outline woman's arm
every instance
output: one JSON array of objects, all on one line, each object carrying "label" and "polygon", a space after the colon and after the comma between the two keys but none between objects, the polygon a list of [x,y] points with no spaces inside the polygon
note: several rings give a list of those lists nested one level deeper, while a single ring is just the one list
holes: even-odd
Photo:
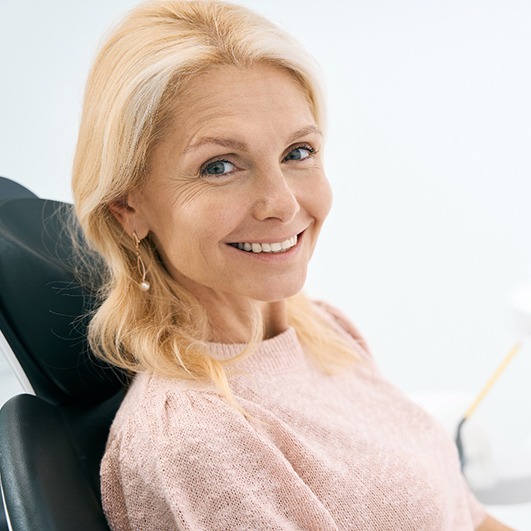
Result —
[{"label": "woman's arm", "polygon": [[488,514],[485,519],[477,529],[476,531],[514,531],[513,529],[503,524],[495,519]]}]

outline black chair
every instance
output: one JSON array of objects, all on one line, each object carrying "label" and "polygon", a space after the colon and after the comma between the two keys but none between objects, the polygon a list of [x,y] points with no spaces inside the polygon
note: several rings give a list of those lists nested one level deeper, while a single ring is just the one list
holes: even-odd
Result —
[{"label": "black chair", "polygon": [[17,395],[5,403],[0,412],[0,477],[5,506],[12,530],[81,531],[109,530],[101,506],[99,484],[99,467],[110,425],[123,397],[127,380],[126,375],[98,360],[90,353],[86,340],[86,326],[95,302],[94,294],[101,279],[90,276],[75,252],[68,226],[71,216],[71,205],[40,199],[30,192],[4,178],[0,183],[0,347],[16,371],[22,370],[21,380],[29,394]]},{"label": "black chair", "polygon": [[0,201],[3,201],[11,199],[29,197],[38,197],[33,192],[18,183],[4,177],[0,177]]}]

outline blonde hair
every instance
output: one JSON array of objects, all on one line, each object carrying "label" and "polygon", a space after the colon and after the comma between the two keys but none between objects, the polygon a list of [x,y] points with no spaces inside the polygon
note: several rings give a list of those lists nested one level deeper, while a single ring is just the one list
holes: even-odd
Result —
[{"label": "blonde hair", "polygon": [[[103,257],[108,269],[108,278],[101,291],[102,303],[93,317],[89,329],[89,341],[95,354],[132,373],[147,369],[170,377],[211,379],[230,400],[231,395],[223,363],[210,357],[205,347],[209,322],[199,301],[172,279],[165,270],[149,235],[140,255],[149,268],[150,292],[139,291],[137,264],[134,244],[110,212],[109,204],[143,185],[148,173],[150,155],[169,123],[181,92],[195,75],[218,63],[245,66],[260,63],[272,64],[287,71],[304,90],[319,127],[324,129],[324,109],[322,92],[314,62],[296,41],[269,21],[245,8],[217,1],[199,0],[159,0],[145,3],[134,9],[113,31],[99,52],[89,76],[73,170],[73,187],[76,215],[90,245]],[[352,353],[324,321],[317,316],[303,294],[288,300],[289,319],[301,339],[325,366],[352,360]],[[251,345],[259,341],[262,332],[259,326],[254,326]]]}]

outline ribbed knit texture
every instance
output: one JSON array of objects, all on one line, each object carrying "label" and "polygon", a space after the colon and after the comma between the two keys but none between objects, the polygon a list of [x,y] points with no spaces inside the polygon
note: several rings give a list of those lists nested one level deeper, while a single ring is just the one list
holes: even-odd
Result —
[{"label": "ribbed knit texture", "polygon": [[[335,310],[320,305],[319,310],[346,336],[362,360],[327,376],[302,348],[293,328],[260,344],[254,353],[231,369],[231,386],[238,401],[252,417],[249,421],[225,401],[212,385],[171,380],[144,373],[136,377],[114,421],[101,468],[101,485],[104,508],[112,530],[289,530],[468,531],[476,528],[487,515],[468,489],[461,475],[455,445],[438,423],[382,377],[353,327]],[[242,345],[210,344],[211,354],[219,359],[232,357],[242,349]]]}]

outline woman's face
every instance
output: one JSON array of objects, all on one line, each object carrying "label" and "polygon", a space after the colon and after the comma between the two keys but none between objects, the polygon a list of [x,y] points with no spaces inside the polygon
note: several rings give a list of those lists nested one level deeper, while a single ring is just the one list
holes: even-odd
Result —
[{"label": "woman's face", "polygon": [[150,164],[150,174],[143,190],[128,197],[128,206],[117,215],[130,235],[135,230],[141,239],[150,231],[167,269],[173,278],[207,304],[216,300],[240,297],[261,301],[277,301],[296,294],[304,284],[308,264],[323,222],[331,205],[331,193],[322,165],[322,138],[304,92],[287,73],[276,67],[261,65],[245,68],[225,65],[212,68],[192,81],[178,103],[178,108],[168,133],[154,151]]}]

